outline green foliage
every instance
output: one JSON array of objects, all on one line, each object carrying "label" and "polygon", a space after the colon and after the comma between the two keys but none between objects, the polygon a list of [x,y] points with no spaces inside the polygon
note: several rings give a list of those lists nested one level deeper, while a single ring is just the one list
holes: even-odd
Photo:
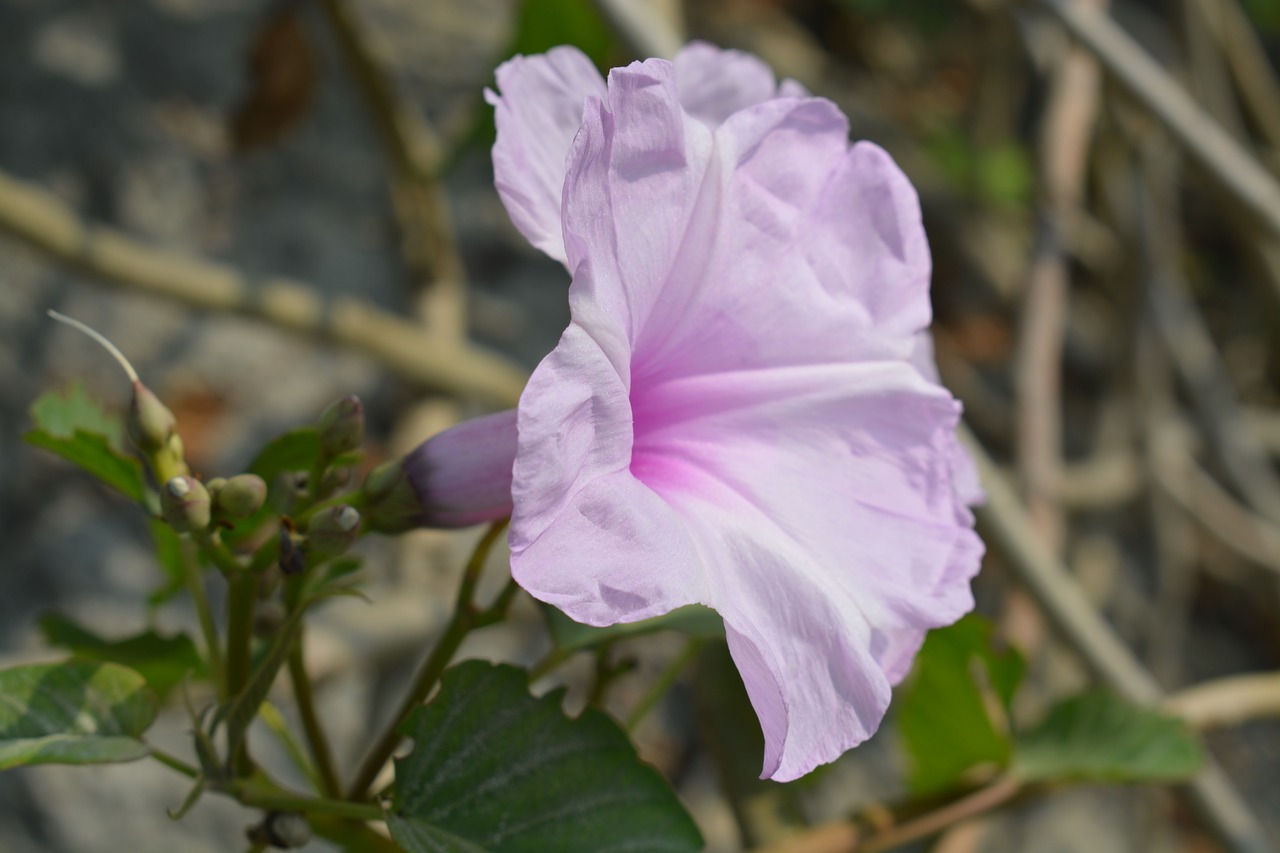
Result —
[{"label": "green foliage", "polygon": [[77,430],[103,436],[114,449],[125,450],[123,421],[120,417],[107,411],[100,402],[90,397],[82,381],[75,381],[63,392],[50,391],[40,396],[30,407],[31,420],[37,427],[55,437],[67,439],[72,438]]},{"label": "green foliage", "polygon": [[697,605],[682,607],[662,616],[636,622],[597,627],[578,623],[553,606],[543,604],[542,608],[554,643],[563,653],[592,648],[606,642],[667,630],[681,632],[693,638],[715,639],[724,637],[723,620],[714,610]]},{"label": "green foliage", "polygon": [[1280,0],[1242,0],[1246,12],[1259,29],[1269,34],[1274,34],[1280,30]]},{"label": "green foliage", "polygon": [[24,437],[28,443],[55,453],[136,501],[142,501],[145,493],[145,481],[141,463],[122,449],[123,426],[120,418],[110,414],[86,394],[82,385],[77,382],[64,393],[46,392],[31,405],[30,412],[34,426]]},{"label": "green foliage", "polygon": [[289,431],[271,440],[258,454],[248,468],[248,472],[259,476],[270,485],[280,474],[288,472],[309,471],[320,455],[320,442],[318,429],[311,427],[301,427]]},{"label": "green foliage", "polygon": [[895,703],[899,727],[911,764],[909,783],[912,790],[925,795],[951,786],[963,772],[979,764],[992,763],[1003,766],[1010,760],[1011,744],[1008,732],[1007,715],[1012,696],[1023,674],[1024,663],[1015,650],[997,651],[992,645],[990,623],[978,615],[970,615],[953,625],[930,632],[906,682],[901,686]]},{"label": "green foliage", "polygon": [[52,646],[66,649],[82,660],[110,662],[126,666],[137,672],[162,700],[190,674],[197,678],[208,678],[208,670],[191,639],[184,634],[165,636],[151,630],[119,640],[106,640],[63,616],[49,613],[40,619],[39,627],[46,641]]},{"label": "green foliage", "polygon": [[149,594],[147,600],[148,606],[154,608],[172,599],[185,588],[185,559],[183,540],[179,536],[169,525],[159,520],[151,519],[148,524],[157,560],[163,575],[163,583]]},{"label": "green foliage", "polygon": [[149,750],[139,738],[155,719],[156,703],[141,674],[112,663],[72,660],[63,663],[20,666],[0,671],[0,770],[43,763],[85,764],[134,761],[145,756]]},{"label": "green foliage", "polygon": [[1013,770],[1024,781],[1148,782],[1181,780],[1193,775],[1202,764],[1201,747],[1192,732],[1178,719],[1136,706],[1112,694],[1101,692],[1092,692],[1067,699],[1054,707],[1040,725],[1017,738]]},{"label": "green foliage", "polygon": [[520,5],[515,38],[510,54],[530,55],[545,52],[555,46],[569,44],[577,47],[591,59],[602,72],[606,72],[616,62],[618,50],[613,35],[597,8],[590,0],[524,0]]},{"label": "green foliage", "polygon": [[[517,54],[528,55],[543,53],[559,45],[573,45],[583,51],[603,74],[616,65],[625,63],[628,58],[594,3],[589,0],[524,0],[520,4],[514,39],[496,60],[501,61]],[[494,143],[496,132],[492,109],[485,104],[479,109],[471,126],[448,155],[441,171],[448,172],[463,151],[487,150]]]},{"label": "green foliage", "polygon": [[1015,142],[1009,141],[987,146],[976,146],[959,126],[947,122],[935,128],[924,140],[924,149],[957,190],[971,195],[978,201],[996,208],[1021,207],[1030,200],[1034,182],[1031,163],[1026,150]]},{"label": "green foliage", "polygon": [[561,690],[536,699],[527,693],[527,673],[513,667],[470,660],[446,672],[437,698],[411,716],[402,731],[416,741],[413,752],[396,762],[395,798],[387,819],[393,836],[409,853],[549,853],[577,850],[697,851],[703,847],[699,832],[661,776],[638,759],[628,737],[604,714],[590,709],[573,721],[561,711]]}]

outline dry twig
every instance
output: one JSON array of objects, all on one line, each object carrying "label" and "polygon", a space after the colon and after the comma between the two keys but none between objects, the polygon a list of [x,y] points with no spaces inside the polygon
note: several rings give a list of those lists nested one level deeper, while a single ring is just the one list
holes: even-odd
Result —
[{"label": "dry twig", "polygon": [[247,276],[234,268],[145,247],[116,230],[84,222],[68,207],[48,193],[0,173],[0,228],[55,258],[113,283],[193,307],[239,313],[297,333],[326,340],[367,354],[411,382],[462,397],[479,397],[500,405],[514,405],[525,383],[524,371],[500,357],[464,343],[444,344],[417,326],[357,300],[344,298],[325,304],[306,284],[282,278],[268,278],[255,287]]},{"label": "dry twig", "polygon": [[1095,54],[1106,68],[1142,103],[1166,125],[1174,136],[1219,183],[1259,218],[1274,235],[1280,236],[1280,183],[1180,88],[1109,16],[1079,6],[1069,0],[1040,0],[1041,5],[1053,12],[1077,40]]}]

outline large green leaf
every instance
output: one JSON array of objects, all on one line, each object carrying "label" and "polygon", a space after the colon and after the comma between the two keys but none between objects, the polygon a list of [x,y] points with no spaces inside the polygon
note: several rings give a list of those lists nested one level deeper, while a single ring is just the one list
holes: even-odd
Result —
[{"label": "large green leaf", "polygon": [[1101,692],[1090,692],[1066,700],[1055,706],[1040,725],[1016,738],[1013,771],[1025,781],[1061,780],[1127,782],[1169,781],[1185,779],[1201,767],[1202,754],[1199,742],[1183,722],[1155,711],[1138,707],[1112,694]]},{"label": "large green leaf", "polygon": [[596,627],[577,623],[553,606],[543,604],[543,609],[553,641],[560,650],[570,652],[593,647],[604,642],[666,630],[681,632],[693,637],[711,639],[724,637],[723,619],[714,611],[705,607],[694,605],[679,608],[665,615],[637,622],[600,627]]},{"label": "large green leaf", "polygon": [[572,851],[694,851],[702,849],[700,833],[660,774],[640,761],[625,734],[605,714],[588,709],[575,721],[564,716],[561,690],[536,699],[527,693],[527,672],[513,667],[470,660],[447,671],[436,699],[410,716],[402,731],[416,741],[412,753],[396,762],[394,801],[387,818],[393,837],[411,853],[565,853]]},{"label": "large green leaf", "polygon": [[40,621],[40,630],[50,645],[66,649],[82,660],[106,661],[127,666],[139,673],[162,700],[189,675],[206,679],[209,671],[191,639],[184,634],[165,636],[151,630],[119,640],[107,640],[58,614],[46,614]]},{"label": "large green leaf", "polygon": [[908,678],[899,690],[895,702],[899,730],[905,742],[910,761],[909,784],[913,791],[921,794],[939,791],[953,784],[963,772],[976,765],[990,763],[1005,765],[1012,751],[1006,720],[993,719],[992,711],[1000,707],[1005,714],[1023,670],[1023,662],[1014,650],[998,651],[992,645],[990,624],[980,616],[971,615],[951,626],[930,632]]},{"label": "large green leaf", "polygon": [[43,763],[87,764],[134,761],[145,756],[148,750],[140,738],[156,716],[156,701],[141,675],[117,664],[72,660],[63,663],[20,666],[0,671],[0,770]]}]

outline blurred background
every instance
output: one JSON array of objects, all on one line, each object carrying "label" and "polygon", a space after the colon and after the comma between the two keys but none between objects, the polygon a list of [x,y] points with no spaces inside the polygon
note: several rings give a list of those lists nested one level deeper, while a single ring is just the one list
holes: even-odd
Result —
[{"label": "blurred background", "polygon": [[[968,424],[1022,498],[1025,530],[1062,562],[1156,687],[1168,695],[1233,674],[1280,670],[1280,218],[1280,0],[1044,0],[654,0],[298,0],[0,0],[0,664],[50,658],[47,614],[55,611],[104,636],[192,625],[186,605],[166,595],[141,513],[66,464],[22,442],[34,398],[77,381],[117,409],[128,403],[128,382],[96,344],[44,317],[52,308],[89,323],[115,342],[176,414],[192,467],[206,477],[239,472],[263,442],[351,392],[365,400],[374,457],[392,457],[460,418],[511,405],[526,372],[553,346],[567,320],[564,270],[528,246],[511,227],[491,183],[492,115],[480,96],[502,58],[573,42],[604,68],[675,49],[687,37],[751,51],[848,113],[854,135],[887,147],[919,189],[934,257],[935,337],[942,379],[964,403]],[[873,741],[812,778],[789,788],[754,781],[753,722],[715,705],[726,663],[710,648],[639,731],[642,753],[673,780],[716,852],[756,848],[784,838],[789,826],[835,819],[900,796],[904,771],[893,718]],[[345,600],[326,609],[309,638],[340,763],[348,768],[450,608],[457,568],[475,536],[427,534],[367,543],[371,605]],[[142,764],[89,769],[45,767],[0,775],[0,849],[14,853],[239,850],[250,812],[211,796],[177,824],[164,817],[186,792],[158,766]],[[1172,789],[1083,789],[1037,800],[947,833],[932,848],[945,851],[1217,850],[1203,814]],[[1008,549],[992,544],[977,590],[980,608],[1030,661],[1015,717],[1085,685],[1101,664],[1054,630]],[[1271,843],[1280,836],[1280,721],[1227,694],[1206,712],[1189,703],[1233,794]],[[473,637],[462,653],[532,663],[547,651],[541,617],[526,599],[509,624]],[[662,635],[613,650],[637,668],[616,682],[609,705],[627,709],[685,645]],[[165,713],[155,739],[185,752],[185,715]],[[580,691],[592,662],[575,659],[561,677]]]}]

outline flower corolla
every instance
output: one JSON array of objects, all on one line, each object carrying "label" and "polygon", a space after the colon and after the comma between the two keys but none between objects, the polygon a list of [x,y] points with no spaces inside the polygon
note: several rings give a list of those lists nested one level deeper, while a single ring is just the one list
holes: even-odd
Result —
[{"label": "flower corolla", "polygon": [[[511,60],[497,70],[495,170],[497,186],[518,230],[571,272],[571,324],[532,375],[514,419],[498,420],[516,439],[491,445],[515,449],[510,479],[494,478],[495,492],[510,487],[512,573],[525,590],[583,623],[602,625],[646,619],[694,602],[713,607],[724,619],[729,646],[765,735],[764,777],[795,779],[871,736],[886,712],[892,685],[904,677],[927,629],[952,622],[974,605],[969,586],[983,553],[967,505],[981,494],[954,436],[961,406],[936,382],[928,329],[930,258],[915,190],[886,152],[871,143],[848,144],[848,123],[836,106],[774,76],[762,62],[746,54],[693,43],[671,62],[655,59],[612,70],[607,80],[573,47]],[[434,439],[405,464],[419,490],[458,454]]]}]

